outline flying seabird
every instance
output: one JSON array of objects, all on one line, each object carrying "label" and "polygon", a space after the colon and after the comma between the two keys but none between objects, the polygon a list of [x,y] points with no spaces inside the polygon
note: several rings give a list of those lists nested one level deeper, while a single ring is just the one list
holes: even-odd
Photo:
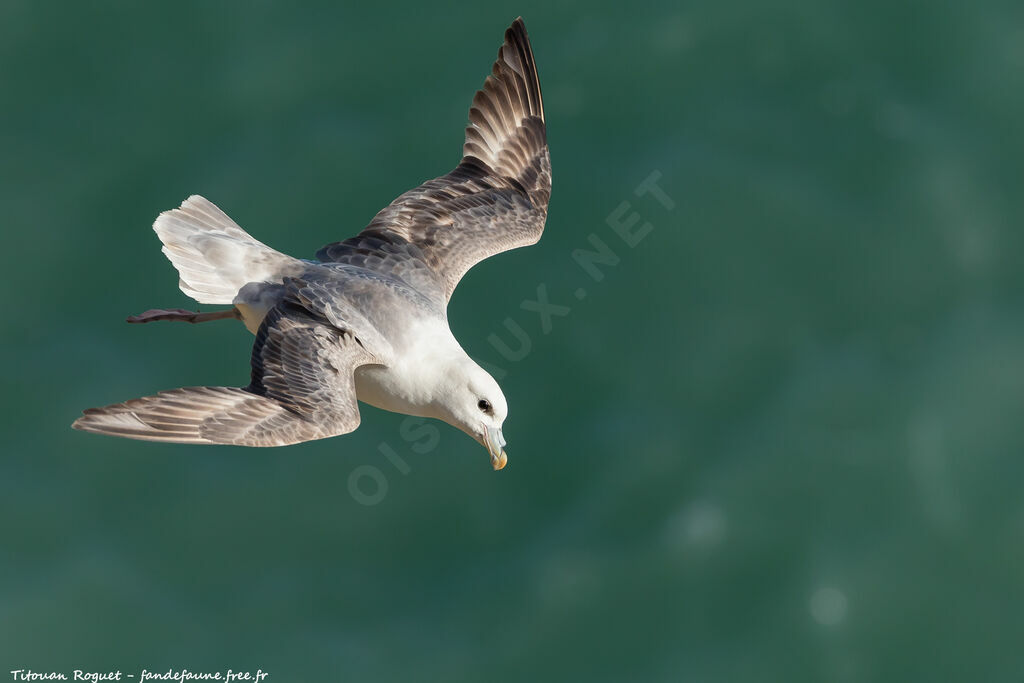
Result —
[{"label": "flying seabird", "polygon": [[236,317],[255,335],[251,380],[247,387],[185,387],[86,411],[72,426],[83,431],[151,441],[278,447],[355,431],[361,421],[357,400],[390,411],[444,420],[485,445],[495,470],[507,464],[502,429],[508,403],[495,380],[465,353],[448,326],[447,304],[461,278],[477,262],[504,251],[536,243],[542,235],[549,201],[551,174],[541,93],[533,52],[521,17],[508,28],[490,76],[472,100],[461,161],[455,169],[403,194],[378,213],[357,236],[322,247],[314,260],[296,260],[254,239],[210,201],[196,194],[158,217],[153,227],[180,276],[179,289],[201,304],[232,304],[231,309],[201,313],[177,309],[154,309],[127,320],[136,323],[166,320],[197,322]]}]

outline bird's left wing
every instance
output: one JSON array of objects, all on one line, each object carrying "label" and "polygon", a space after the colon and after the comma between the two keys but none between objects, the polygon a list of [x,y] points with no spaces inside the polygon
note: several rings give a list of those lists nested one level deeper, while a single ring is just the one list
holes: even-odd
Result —
[{"label": "bird's left wing", "polygon": [[482,89],[476,93],[469,115],[461,163],[451,172],[407,192],[383,209],[357,237],[324,246],[316,255],[323,262],[357,263],[371,256],[383,266],[411,258],[424,262],[438,282],[446,303],[463,275],[478,262],[497,253],[538,242],[544,228],[551,186],[551,172],[542,99],[533,52],[521,17],[508,28],[495,64]]}]

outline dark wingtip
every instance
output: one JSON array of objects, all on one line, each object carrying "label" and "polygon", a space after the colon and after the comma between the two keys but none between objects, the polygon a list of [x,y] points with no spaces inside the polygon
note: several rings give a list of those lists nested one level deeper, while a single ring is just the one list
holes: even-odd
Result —
[{"label": "dark wingtip", "polygon": [[505,32],[505,38],[507,42],[515,44],[517,38],[524,42],[528,42],[528,37],[523,18],[519,15],[512,23]]}]

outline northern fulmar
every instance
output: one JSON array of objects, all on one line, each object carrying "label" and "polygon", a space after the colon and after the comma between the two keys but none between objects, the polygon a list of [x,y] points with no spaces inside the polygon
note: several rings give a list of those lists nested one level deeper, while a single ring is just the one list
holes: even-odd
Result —
[{"label": "northern fulmar", "polygon": [[448,326],[447,304],[460,279],[477,262],[504,251],[536,243],[542,235],[549,201],[551,174],[540,85],[528,37],[521,17],[508,28],[490,75],[473,98],[460,162],[452,171],[404,193],[377,214],[357,236],[322,247],[314,260],[297,260],[254,239],[209,200],[195,194],[153,223],[166,255],[180,274],[179,289],[201,304],[231,304],[231,309],[201,313],[177,309],[153,309],[127,320],[137,323],[165,320],[197,322],[235,317],[255,334],[250,385],[243,387],[185,387],[86,411],[72,426],[83,431],[151,441],[252,446],[280,446],[345,434],[355,430],[361,421],[357,400],[390,411],[443,420],[471,436],[488,449],[492,466],[500,470],[507,462],[502,426],[507,414],[507,402],[495,380],[465,353]]}]

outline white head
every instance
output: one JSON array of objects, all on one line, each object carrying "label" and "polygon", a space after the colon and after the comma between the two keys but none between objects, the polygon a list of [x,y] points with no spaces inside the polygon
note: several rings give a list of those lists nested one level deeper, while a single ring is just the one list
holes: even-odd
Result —
[{"label": "white head", "polygon": [[508,461],[503,449],[506,443],[501,432],[502,425],[507,415],[507,402],[496,381],[476,363],[467,357],[457,361],[449,368],[441,395],[437,399],[440,418],[471,436],[485,447],[490,454],[492,466],[497,470],[502,469]]}]

